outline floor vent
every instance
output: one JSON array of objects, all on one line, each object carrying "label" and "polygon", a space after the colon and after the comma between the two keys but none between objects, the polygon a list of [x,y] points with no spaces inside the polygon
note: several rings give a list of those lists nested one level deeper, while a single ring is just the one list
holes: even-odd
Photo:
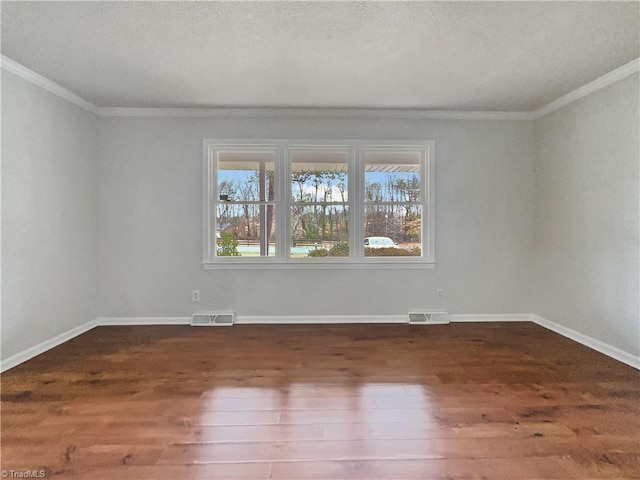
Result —
[{"label": "floor vent", "polygon": [[234,313],[193,313],[192,319],[191,326],[232,326],[234,323]]},{"label": "floor vent", "polygon": [[449,324],[450,322],[449,317],[447,312],[411,312],[408,314],[409,318],[409,324],[433,325],[434,324]]}]

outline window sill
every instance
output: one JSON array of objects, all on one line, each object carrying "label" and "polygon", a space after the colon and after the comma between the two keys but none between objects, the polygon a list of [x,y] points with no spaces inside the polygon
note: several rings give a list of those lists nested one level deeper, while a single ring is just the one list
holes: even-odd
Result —
[{"label": "window sill", "polygon": [[297,269],[302,270],[322,270],[329,269],[338,270],[342,269],[359,270],[379,269],[382,270],[393,269],[397,270],[412,269],[434,269],[436,265],[436,261],[409,261],[403,262],[396,259],[385,261],[377,260],[356,262],[340,261],[306,261],[302,262],[294,261],[250,261],[216,262],[202,262],[203,270],[268,270],[272,269],[281,270]]}]

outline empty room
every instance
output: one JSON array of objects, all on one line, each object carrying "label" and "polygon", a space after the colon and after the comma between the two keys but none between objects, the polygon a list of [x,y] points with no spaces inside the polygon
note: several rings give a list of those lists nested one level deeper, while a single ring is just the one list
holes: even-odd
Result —
[{"label": "empty room", "polygon": [[310,2],[1,1],[1,346],[1,477],[109,480],[233,480],[639,479],[640,468],[640,2]]}]

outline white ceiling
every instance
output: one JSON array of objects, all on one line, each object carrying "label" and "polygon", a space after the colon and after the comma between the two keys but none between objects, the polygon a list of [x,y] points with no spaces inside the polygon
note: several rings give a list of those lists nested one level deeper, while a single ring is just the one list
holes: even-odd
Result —
[{"label": "white ceiling", "polygon": [[291,107],[400,108],[446,110],[531,111],[639,57],[640,6],[638,2],[188,2],[1,2],[1,53],[100,107]]}]

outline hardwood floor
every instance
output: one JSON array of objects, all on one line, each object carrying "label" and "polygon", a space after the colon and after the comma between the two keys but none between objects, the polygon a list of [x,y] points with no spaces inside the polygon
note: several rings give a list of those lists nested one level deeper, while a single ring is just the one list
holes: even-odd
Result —
[{"label": "hardwood floor", "polygon": [[565,479],[640,478],[640,372],[531,323],[483,323],[420,327],[403,325],[235,326],[231,328],[195,328],[184,326],[100,327],[2,374],[1,468],[6,471],[43,471],[47,478],[108,480],[183,479]]}]

